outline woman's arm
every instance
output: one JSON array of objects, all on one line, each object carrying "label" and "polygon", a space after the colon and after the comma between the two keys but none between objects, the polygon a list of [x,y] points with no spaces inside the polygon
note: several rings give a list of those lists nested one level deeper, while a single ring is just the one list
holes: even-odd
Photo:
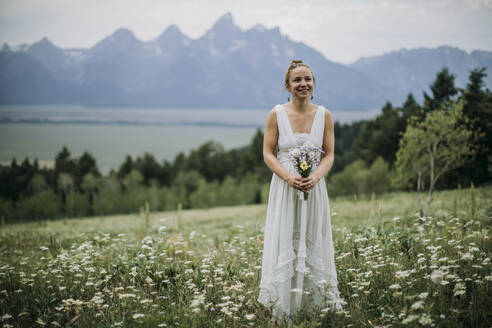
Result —
[{"label": "woman's arm", "polygon": [[266,164],[270,169],[274,173],[289,184],[292,187],[300,190],[300,186],[301,178],[290,174],[287,169],[283,166],[275,155],[274,151],[278,141],[279,132],[278,129],[275,109],[272,109],[267,119],[264,136],[263,149],[263,157]]},{"label": "woman's arm", "polygon": [[306,191],[312,188],[328,173],[332,166],[334,161],[334,149],[335,141],[334,130],[334,126],[331,114],[328,110],[325,110],[325,122],[323,140],[323,147],[324,154],[317,168],[309,177],[302,179],[301,186],[302,190]]}]

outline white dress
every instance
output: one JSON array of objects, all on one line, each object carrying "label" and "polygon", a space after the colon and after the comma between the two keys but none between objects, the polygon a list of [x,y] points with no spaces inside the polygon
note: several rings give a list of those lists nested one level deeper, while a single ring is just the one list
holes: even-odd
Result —
[{"label": "white dress", "polygon": [[[258,301],[268,307],[272,307],[272,316],[278,318],[285,315],[292,317],[297,311],[303,308],[310,310],[320,309],[328,307],[334,310],[340,310],[338,283],[334,259],[329,203],[325,180],[321,179],[309,193],[307,202],[303,200],[302,193],[289,185],[277,175],[273,174],[270,186],[264,236],[260,289]],[[279,134],[277,157],[285,168],[291,173],[299,176],[288,157],[288,153],[291,148],[299,146],[308,141],[321,148],[323,143],[325,108],[319,105],[309,134],[301,134],[293,133],[285,108],[281,105],[276,105],[275,109]]]}]

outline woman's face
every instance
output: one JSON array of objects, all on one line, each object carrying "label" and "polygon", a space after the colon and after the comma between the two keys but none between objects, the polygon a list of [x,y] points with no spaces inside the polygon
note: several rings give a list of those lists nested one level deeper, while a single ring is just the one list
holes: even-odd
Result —
[{"label": "woman's face", "polygon": [[293,98],[296,97],[300,99],[306,98],[310,99],[311,95],[313,91],[314,83],[313,77],[310,69],[304,66],[299,66],[294,69],[290,72],[289,79],[289,86],[287,86],[287,90],[291,93]]}]

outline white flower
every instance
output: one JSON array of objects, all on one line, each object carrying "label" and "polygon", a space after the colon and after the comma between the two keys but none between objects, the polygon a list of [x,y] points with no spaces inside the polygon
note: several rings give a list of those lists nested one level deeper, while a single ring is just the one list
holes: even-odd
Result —
[{"label": "white flower", "polygon": [[144,314],[138,313],[134,314],[132,317],[133,319],[137,319],[141,317],[144,317]]},{"label": "white flower", "polygon": [[36,321],[36,323],[42,326],[44,326],[47,324],[40,318],[39,317]]},{"label": "white flower", "polygon": [[431,274],[430,278],[432,282],[437,283],[435,284],[440,284],[443,280],[444,276],[444,272],[443,272],[440,270],[434,270]]},{"label": "white flower", "polygon": [[193,308],[197,308],[202,304],[204,304],[205,299],[205,295],[203,294],[199,294],[194,297],[191,303],[191,307]]},{"label": "white flower", "polygon": [[407,318],[402,321],[402,324],[407,324],[412,322],[419,318],[419,316],[418,315],[414,315],[412,314],[407,317]]},{"label": "white flower", "polygon": [[431,318],[428,313],[423,313],[419,320],[419,323],[424,326],[429,325],[431,325],[433,322]]},{"label": "white flower", "polygon": [[253,320],[255,318],[255,314],[246,314],[245,317],[247,320]]},{"label": "white flower", "polygon": [[457,282],[455,286],[453,292],[454,290],[454,296],[460,296],[465,294],[466,292],[466,288],[464,283],[460,282]]},{"label": "white flower", "polygon": [[1,321],[6,320],[11,318],[13,317],[9,314],[4,314],[1,319],[3,320]]},{"label": "white flower", "polygon": [[411,309],[414,310],[422,309],[423,307],[424,302],[422,301],[419,301],[415,302],[413,305],[412,303]]},{"label": "white flower", "polygon": [[404,271],[399,271],[395,272],[396,277],[399,279],[403,279],[409,276],[411,272],[410,270],[406,270]]},{"label": "white flower", "polygon": [[294,149],[290,150],[289,155],[293,157],[297,157],[300,156],[301,152],[299,148],[292,148]]}]

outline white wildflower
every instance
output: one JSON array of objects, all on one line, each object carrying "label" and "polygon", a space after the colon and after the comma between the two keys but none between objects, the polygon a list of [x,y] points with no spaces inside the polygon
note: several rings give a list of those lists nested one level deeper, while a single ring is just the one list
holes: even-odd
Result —
[{"label": "white wildflower", "polygon": [[419,315],[416,315],[412,314],[410,315],[402,321],[402,324],[407,324],[412,322],[419,318]]},{"label": "white wildflower", "polygon": [[252,320],[256,317],[255,314],[246,314],[245,317],[247,320]]},{"label": "white wildflower", "polygon": [[430,278],[432,282],[437,283],[435,284],[440,284],[443,280],[444,276],[444,272],[440,270],[434,270],[431,274]]},{"label": "white wildflower", "polygon": [[398,289],[402,287],[398,284],[393,284],[389,286],[389,289]]},{"label": "white wildflower", "polygon": [[2,317],[2,321],[12,318],[13,317],[9,314],[4,314]]},{"label": "white wildflower", "polygon": [[460,282],[459,282],[457,283],[456,283],[453,292],[454,290],[454,296],[460,296],[465,294],[466,292],[466,287],[464,283]]},{"label": "white wildflower", "polygon": [[410,270],[407,270],[403,271],[399,271],[395,272],[395,274],[398,279],[402,279],[406,278],[410,275],[411,271]]},{"label": "white wildflower", "polygon": [[414,310],[422,309],[424,304],[424,302],[422,301],[419,301],[415,302],[413,305],[412,303],[411,309]]},{"label": "white wildflower", "polygon": [[429,325],[431,325],[433,322],[431,318],[428,313],[423,313],[419,320],[419,323],[424,326]]},{"label": "white wildflower", "polygon": [[42,326],[44,326],[47,324],[40,318],[39,317],[36,321],[36,323]]}]

